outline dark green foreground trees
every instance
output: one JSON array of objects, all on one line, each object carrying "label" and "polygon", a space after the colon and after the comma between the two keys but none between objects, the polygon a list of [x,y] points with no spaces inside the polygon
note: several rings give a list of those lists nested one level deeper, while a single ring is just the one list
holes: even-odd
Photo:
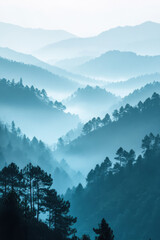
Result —
[{"label": "dark green foreground trees", "polygon": [[[0,205],[0,221],[1,219],[0,230],[2,236],[7,237],[6,239],[24,239],[38,239],[36,240],[45,239],[51,239],[50,236],[52,236],[52,239],[68,239],[72,235],[77,231],[71,226],[76,222],[76,219],[68,214],[69,213],[70,203],[59,196],[55,190],[51,188],[53,180],[52,181],[51,175],[49,175],[38,166],[34,167],[32,164],[28,164],[24,169],[20,170],[19,169],[16,164],[12,163],[8,167],[4,167],[0,173],[0,190],[1,194]],[[23,234],[26,231],[26,237],[22,238],[21,233]],[[12,238],[8,238],[9,234],[11,234]],[[45,221],[47,225],[43,223]],[[28,233],[30,237],[27,237]]]},{"label": "dark green foreground trees", "polygon": [[[57,194],[56,190],[52,188],[53,178],[38,166],[34,166],[30,163],[21,170],[18,167],[15,163],[12,163],[8,166],[3,168],[0,172],[0,240],[65,240],[69,239],[76,240],[80,240],[76,235],[76,229],[72,227],[77,219],[69,215],[70,203]],[[114,240],[108,236],[112,236],[112,232],[103,218],[98,231],[94,229],[94,231],[100,236],[95,239],[103,240]],[[81,240],[90,240],[89,235],[83,235]]]},{"label": "dark green foreground trees", "polygon": [[[116,153],[115,160],[110,161],[107,157],[101,164],[97,164],[95,168],[90,171],[87,177],[87,185],[84,189],[81,185],[67,192],[65,198],[71,202],[71,214],[77,215],[77,224],[76,222],[77,231],[81,234],[86,233],[90,235],[92,240],[94,236],[91,230],[103,217],[105,217],[113,229],[116,240],[148,240],[149,238],[159,240],[160,236],[159,224],[160,222],[160,135],[156,135],[150,134],[145,136],[142,142],[142,155],[137,156],[133,150],[127,151],[122,148],[119,148]],[[99,233],[99,230],[95,232]]]},{"label": "dark green foreground trees", "polygon": [[109,226],[106,222],[104,218],[103,218],[101,222],[101,224],[99,224],[99,228],[97,229],[93,228],[93,229],[96,234],[97,235],[98,235],[96,238],[96,240],[114,240],[114,237],[113,232]]},{"label": "dark green foreground trees", "polygon": [[[21,201],[17,193],[13,190],[12,190],[0,199],[0,239],[3,240],[61,240],[65,240],[69,239],[76,240],[91,240],[89,236],[84,234],[82,238],[78,238],[75,234],[70,239],[69,235],[75,233],[75,229],[70,229],[71,221],[72,223],[76,220],[70,217],[70,216],[62,216],[62,212],[66,215],[67,210],[64,213],[64,209],[67,209],[66,207],[67,201],[66,203],[61,199],[59,199],[59,215],[58,213],[51,217],[50,212],[48,221],[50,218],[49,226],[42,221],[38,221],[34,216],[29,207]],[[112,231],[109,226],[103,218],[98,230],[93,228],[94,232],[98,235],[95,239],[98,240],[114,240],[114,236]],[[55,202],[53,200],[52,204],[53,207],[50,206],[53,210],[56,206]],[[53,225],[53,221],[54,223],[54,228]]]}]

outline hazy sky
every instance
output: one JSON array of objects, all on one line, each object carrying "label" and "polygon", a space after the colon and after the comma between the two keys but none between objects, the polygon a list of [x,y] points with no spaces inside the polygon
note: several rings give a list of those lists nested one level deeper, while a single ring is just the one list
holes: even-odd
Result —
[{"label": "hazy sky", "polygon": [[94,35],[109,28],[121,25],[135,25],[149,20],[152,21],[160,22],[160,0],[0,0],[0,21],[7,22],[27,27],[37,27],[51,29],[63,29],[71,32],[76,34],[80,36],[87,36]]}]

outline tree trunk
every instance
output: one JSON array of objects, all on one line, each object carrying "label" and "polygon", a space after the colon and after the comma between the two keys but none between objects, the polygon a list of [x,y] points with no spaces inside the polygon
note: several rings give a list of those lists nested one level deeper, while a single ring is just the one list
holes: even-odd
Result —
[{"label": "tree trunk", "polygon": [[30,180],[30,205],[31,213],[33,209],[32,208],[32,188],[31,177]]},{"label": "tree trunk", "polygon": [[39,210],[40,206],[39,199],[39,185],[37,183],[37,221],[39,221]]},{"label": "tree trunk", "polygon": [[6,197],[7,189],[7,184],[5,180],[5,195]]}]

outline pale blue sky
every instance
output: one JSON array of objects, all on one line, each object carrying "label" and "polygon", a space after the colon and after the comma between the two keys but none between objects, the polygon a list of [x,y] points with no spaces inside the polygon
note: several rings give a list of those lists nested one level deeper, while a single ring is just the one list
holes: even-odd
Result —
[{"label": "pale blue sky", "polygon": [[160,22],[160,0],[0,0],[0,21],[5,22],[11,23],[27,27],[36,27],[51,29],[62,29],[66,30],[83,37],[97,34],[102,31],[117,26],[131,25],[135,25],[149,20],[151,21]]}]

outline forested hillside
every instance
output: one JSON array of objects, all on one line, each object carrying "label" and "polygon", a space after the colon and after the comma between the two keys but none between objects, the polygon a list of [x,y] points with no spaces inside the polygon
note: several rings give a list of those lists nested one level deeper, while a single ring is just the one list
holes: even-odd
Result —
[{"label": "forested hillside", "polygon": [[151,132],[155,134],[159,132],[160,120],[160,95],[154,93],[151,98],[146,99],[143,103],[140,101],[137,106],[133,107],[128,104],[126,106],[114,111],[112,117],[106,115],[105,119],[95,118],[84,125],[83,134],[75,140],[63,147],[58,151],[54,153],[57,158],[65,157],[65,158],[71,166],[78,169],[82,169],[86,172],[88,170],[106,156],[113,157],[113,153],[121,146],[127,150],[128,150],[134,146],[134,148],[138,153],[140,150],[140,143],[142,138],[147,134]]},{"label": "forested hillside", "polygon": [[[98,223],[102,217],[105,217],[113,229],[115,236],[115,240],[155,239],[158,240],[160,237],[159,227],[160,217],[160,203],[159,199],[160,193],[160,136],[159,134],[155,136],[152,133],[145,136],[142,142],[143,155],[136,156],[135,152],[131,149],[130,151],[126,151],[122,148],[118,148],[114,159],[109,159],[107,156],[101,164],[97,164],[95,168],[90,171],[87,177],[87,185],[84,189],[81,184],[76,188],[67,192],[66,196],[71,202],[71,214],[74,214],[78,217],[77,226],[79,234],[82,232],[92,234],[92,228],[93,224]],[[114,164],[112,160],[116,161]]]},{"label": "forested hillside", "polygon": [[139,89],[143,87],[147,84],[149,84],[155,82],[160,82],[160,73],[155,73],[151,74],[147,74],[140,76],[131,78],[126,81],[122,81],[107,83],[106,86],[106,90],[118,95],[122,96],[123,97],[129,94],[134,91],[134,90]]},{"label": "forested hillside", "polygon": [[64,105],[66,105],[68,111],[79,115],[82,120],[85,121],[91,118],[95,117],[102,116],[112,108],[110,107],[112,107],[119,102],[121,98],[117,97],[113,94],[109,92],[108,92],[103,88],[97,87],[99,86],[93,87],[92,87],[88,85],[84,88],[80,88],[69,97],[67,99],[63,100]]},{"label": "forested hillside", "polygon": [[27,136],[21,132],[20,128],[16,128],[14,120],[10,126],[0,122],[0,169],[7,166],[13,162],[17,164],[21,168],[30,163],[37,166],[38,165],[53,176],[55,177],[54,182],[54,187],[60,194],[65,193],[67,188],[76,185],[80,182],[84,182],[84,176],[79,172],[73,171],[70,166],[66,163],[64,159],[60,162],[56,161],[53,154],[52,150],[43,142],[34,137],[31,141]]},{"label": "forested hillside", "polygon": [[[69,236],[74,234],[76,230],[72,225],[76,222],[76,218],[69,215],[70,202],[64,201],[52,186],[53,182],[51,175],[46,172],[38,166],[34,166],[31,164],[26,165],[23,169],[19,169],[19,167],[14,163],[12,163],[8,166],[3,168],[0,172],[0,226],[1,224],[0,231],[1,239],[15,239],[19,240],[26,239],[32,240],[47,239],[55,239],[64,240],[69,238]],[[11,231],[7,231],[8,228]]]},{"label": "forested hillside", "polygon": [[29,54],[26,54],[19,52],[13,50],[8,48],[4,48],[0,47],[0,57],[3,58],[17,62],[23,63],[25,64],[34,65],[50,72],[55,75],[61,76],[61,77],[73,80],[75,80],[75,82],[85,83],[88,82],[94,82],[94,79],[90,79],[85,77],[81,75],[75,74],[71,72],[69,72],[61,68],[54,66],[43,61]]},{"label": "forested hillside", "polygon": [[156,0],[129,1],[125,0],[114,1],[50,0],[8,0],[0,2],[0,240],[160,240],[160,60],[160,28],[159,17],[160,1]]},{"label": "forested hillside", "polygon": [[45,69],[36,66],[13,61],[6,59],[0,57],[0,74],[1,78],[13,79],[17,82],[18,82],[20,78],[23,78],[24,84],[26,84],[30,86],[33,85],[37,88],[43,88],[51,94],[52,93],[57,96],[59,97],[66,94],[66,96],[76,89],[79,85],[75,82],[64,77],[61,77],[50,72]]},{"label": "forested hillside", "polygon": [[122,102],[120,102],[120,106],[121,105],[125,106],[126,104],[135,105],[140,101],[144,101],[149,97],[155,92],[159,94],[160,94],[160,82],[155,82],[148,84],[141,88],[134,91],[127,96],[123,98]]},{"label": "forested hillside", "polygon": [[[77,218],[70,215],[70,202],[64,200],[64,198],[58,194],[54,187],[53,177],[38,166],[35,166],[30,163],[21,169],[14,163],[12,163],[0,170],[0,235],[2,240],[14,239],[19,240],[54,240],[52,239],[61,240],[90,240],[90,235],[83,234],[81,238],[77,237],[77,231],[74,224],[77,222]],[[104,218],[103,218],[97,229],[93,227],[93,231],[100,237],[105,236],[110,240],[114,239],[114,233]]]},{"label": "forested hillside", "polygon": [[13,121],[11,126],[8,126],[0,122],[0,156],[1,160],[0,165],[1,168],[11,163],[11,162],[15,162],[17,164],[21,167],[23,167],[30,162],[31,162],[36,165],[37,164],[44,168],[45,170],[49,170],[52,171],[58,164],[54,159],[51,150],[41,141],[40,141],[35,137],[31,140],[23,134],[21,132],[20,128],[16,127],[14,122]]},{"label": "forested hillside", "polygon": [[[52,144],[62,135],[68,132],[71,128],[76,127],[79,121],[78,117],[64,112],[65,107],[62,103],[57,101],[53,101],[48,97],[46,92],[44,89],[40,90],[32,86],[30,87],[23,85],[22,80],[18,83],[7,81],[5,78],[0,81],[0,100],[1,114],[0,118],[6,122],[11,123],[12,120],[14,120],[17,126],[18,126],[31,138],[35,136],[40,139],[44,140],[48,143]],[[32,129],[28,126],[32,125]],[[66,123],[64,126],[64,122]]]},{"label": "forested hillside", "polygon": [[22,77],[18,83],[16,83],[13,79],[11,83],[10,81],[3,78],[3,79],[0,80],[0,104],[5,104],[6,106],[8,103],[11,107],[12,103],[13,105],[22,106],[28,108],[41,108],[41,109],[45,108],[57,110],[62,111],[66,109],[66,108],[61,102],[55,101],[51,101],[47,95],[46,91],[44,89],[40,90],[36,88],[33,87],[33,84],[31,87],[25,86],[24,87]]}]

